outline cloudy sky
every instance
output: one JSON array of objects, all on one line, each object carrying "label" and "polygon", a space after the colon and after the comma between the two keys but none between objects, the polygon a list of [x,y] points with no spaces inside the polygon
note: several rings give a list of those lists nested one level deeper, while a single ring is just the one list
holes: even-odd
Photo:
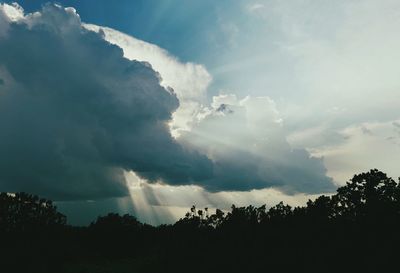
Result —
[{"label": "cloudy sky", "polygon": [[69,1],[37,1],[3,2],[0,9],[0,191],[26,191],[55,200],[72,224],[86,224],[98,215],[112,211],[135,214],[141,221],[156,224],[177,220],[193,204],[204,207],[228,209],[231,204],[272,205],[282,200],[292,205],[298,205],[318,195],[331,193],[356,173],[378,168],[393,177],[399,177],[400,140],[400,2],[395,0],[363,0],[316,1],[308,0],[222,1],[139,0],[131,1]]}]

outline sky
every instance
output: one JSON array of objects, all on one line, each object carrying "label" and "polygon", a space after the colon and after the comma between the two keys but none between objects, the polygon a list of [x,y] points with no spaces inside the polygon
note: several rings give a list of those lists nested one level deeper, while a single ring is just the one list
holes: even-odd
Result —
[{"label": "sky", "polygon": [[183,216],[190,206],[228,209],[232,205],[273,205],[280,201],[298,206],[321,194],[330,194],[357,173],[377,168],[396,178],[400,176],[397,164],[400,159],[400,81],[398,74],[400,63],[400,3],[394,0],[336,1],[293,0],[215,1],[144,0],[126,1],[87,0],[83,1],[35,1],[3,2],[0,7],[0,159],[0,191],[27,191],[54,200],[72,224],[87,224],[98,216],[111,211],[134,214],[142,221],[155,224],[172,222]]}]

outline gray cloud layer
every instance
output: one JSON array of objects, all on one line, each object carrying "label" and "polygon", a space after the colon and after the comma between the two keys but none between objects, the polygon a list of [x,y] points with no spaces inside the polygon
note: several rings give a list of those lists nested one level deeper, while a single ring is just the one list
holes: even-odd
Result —
[{"label": "gray cloud layer", "polygon": [[99,34],[83,29],[79,17],[72,9],[46,5],[40,13],[32,14],[17,22],[10,22],[0,39],[0,112],[0,186],[2,191],[27,191],[58,199],[72,199],[120,196],[127,194],[123,170],[133,170],[141,176],[151,181],[162,180],[168,183],[184,184],[199,180],[210,175],[212,165],[206,157],[194,152],[188,152],[171,137],[167,123],[180,103],[174,94],[160,86],[158,74],[146,63],[124,59],[121,48],[107,43]]}]

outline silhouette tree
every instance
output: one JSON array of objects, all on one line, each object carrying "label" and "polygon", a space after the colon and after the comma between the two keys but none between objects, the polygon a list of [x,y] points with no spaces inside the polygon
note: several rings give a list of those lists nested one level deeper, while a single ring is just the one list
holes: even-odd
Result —
[{"label": "silhouette tree", "polygon": [[332,219],[333,219],[334,215],[334,208],[332,199],[328,196],[322,195],[313,201],[309,200],[307,203],[306,212],[307,216],[313,221],[320,222],[327,222]]},{"label": "silhouette tree", "polygon": [[143,224],[138,221],[134,216],[127,214],[121,216],[116,213],[110,213],[107,215],[98,217],[96,221],[90,224],[89,228],[97,231],[101,231],[108,232],[108,231],[116,233],[121,232],[125,232],[134,231],[138,230],[143,227]]},{"label": "silhouette tree", "polygon": [[281,202],[276,205],[270,208],[267,214],[268,220],[271,221],[276,222],[280,222],[284,221],[289,218],[293,215],[292,207],[288,205],[286,205],[282,202]]},{"label": "silhouette tree", "polygon": [[8,231],[18,232],[38,230],[43,230],[56,227],[63,226],[66,224],[66,217],[62,214],[58,212],[56,206],[49,200],[25,193],[22,192],[13,194],[2,192],[4,193],[0,193],[0,229],[4,232],[10,232]]},{"label": "silhouette tree", "polygon": [[400,207],[400,191],[399,184],[382,172],[375,169],[368,172],[356,175],[344,186],[339,188],[336,195],[332,196],[332,200],[334,208],[334,217],[341,217],[349,221],[356,221],[362,218],[370,218],[393,217],[398,216]]},{"label": "silhouette tree", "polygon": [[220,227],[221,225],[224,221],[224,217],[225,213],[221,210],[217,208],[215,214],[208,216],[207,221],[207,225],[212,227],[215,228]]},{"label": "silhouette tree", "polygon": [[[156,227],[140,223],[134,216],[113,213],[99,217],[87,227],[71,227],[65,225],[66,219],[49,200],[22,193],[12,194],[0,193],[0,257],[10,265],[1,272],[12,272],[16,268],[23,268],[22,272],[200,272],[334,272],[397,272],[390,267],[398,267],[397,259],[400,242],[400,185],[381,171],[374,170],[356,175],[333,195],[323,195],[307,202],[306,206],[292,207],[282,202],[267,209],[266,205],[239,207],[233,205],[227,213],[217,208],[214,214],[208,208],[200,209],[193,205],[186,214],[174,224],[166,224]],[[66,269],[59,265],[100,263],[105,262],[109,265],[117,265],[106,269],[95,267]],[[47,227],[49,231],[54,227],[65,227],[55,232],[38,233]],[[132,268],[120,268],[127,260]]]}]

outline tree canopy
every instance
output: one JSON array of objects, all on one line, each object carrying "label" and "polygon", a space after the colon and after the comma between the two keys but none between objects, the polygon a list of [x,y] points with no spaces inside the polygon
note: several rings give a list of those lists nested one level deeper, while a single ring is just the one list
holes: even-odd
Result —
[{"label": "tree canopy", "polygon": [[105,216],[100,216],[87,227],[73,227],[66,224],[66,217],[60,213],[51,201],[24,193],[0,193],[0,256],[4,258],[4,272],[139,272],[322,272],[392,272],[392,268],[397,266],[398,249],[400,239],[400,185],[381,171],[374,169],[368,172],[357,174],[334,194],[320,196],[314,200],[309,200],[304,206],[292,207],[282,202],[269,208],[265,205],[240,207],[233,205],[230,210],[217,209],[212,214],[209,208],[200,209],[193,205],[186,214],[174,224],[155,227],[141,223],[133,216],[110,213]]}]

